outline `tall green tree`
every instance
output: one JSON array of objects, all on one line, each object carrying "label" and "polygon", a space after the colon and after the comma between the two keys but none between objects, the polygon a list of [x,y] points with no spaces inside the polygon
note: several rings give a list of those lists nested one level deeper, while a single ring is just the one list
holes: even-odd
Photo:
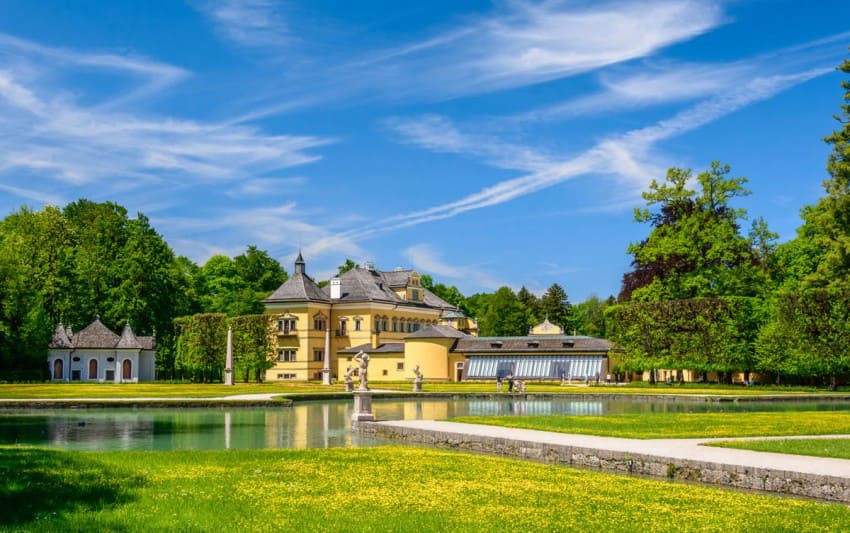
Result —
[{"label": "tall green tree", "polygon": [[766,278],[759,267],[752,240],[740,234],[740,222],[745,216],[745,210],[731,206],[733,199],[750,194],[745,187],[747,179],[729,177],[730,167],[713,161],[708,170],[700,173],[695,179],[699,189],[689,189],[692,171],[675,168],[669,170],[664,182],[653,181],[643,196],[648,207],[635,210],[635,221],[650,224],[651,230],[646,240],[629,245],[628,252],[633,255],[633,270],[624,276],[620,298],[650,301],[673,299],[735,295],[747,296],[763,292]]},{"label": "tall green tree", "polygon": [[548,317],[550,322],[563,328],[568,335],[574,330],[575,324],[572,305],[569,301],[566,291],[557,283],[553,283],[542,296],[539,301],[539,312]]},{"label": "tall green tree", "polygon": [[489,300],[487,308],[479,322],[480,334],[484,336],[518,336],[527,335],[529,330],[534,324],[535,320],[528,308],[520,302],[515,293],[508,287],[500,287]]},{"label": "tall green tree", "polygon": [[[806,280],[808,285],[814,287],[839,287],[850,288],[850,81],[844,80],[841,85],[845,91],[840,115],[835,117],[841,127],[824,139],[833,148],[828,158],[827,167],[829,178],[823,182],[826,195],[810,208],[803,211],[803,217],[806,226],[811,226],[810,231],[816,244],[824,250],[815,270]],[[850,59],[843,62],[837,69],[844,73],[850,75]]]},{"label": "tall green tree", "polygon": [[539,323],[545,317],[546,311],[541,309],[541,303],[542,303],[538,297],[524,286],[522,286],[516,294],[519,301],[528,308],[534,318],[535,321]]},{"label": "tall green tree", "polygon": [[594,294],[592,294],[584,301],[574,306],[574,323],[578,333],[582,335],[604,338],[606,337],[606,330],[604,313],[606,308],[616,302],[612,295],[604,301]]}]

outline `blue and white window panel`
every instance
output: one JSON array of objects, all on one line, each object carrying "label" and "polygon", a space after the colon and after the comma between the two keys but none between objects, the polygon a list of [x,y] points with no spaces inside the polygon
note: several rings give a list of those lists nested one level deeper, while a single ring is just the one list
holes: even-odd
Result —
[{"label": "blue and white window panel", "polygon": [[562,377],[575,379],[594,378],[602,372],[604,356],[585,355],[581,356],[546,356],[500,355],[498,356],[470,356],[466,374],[468,378],[489,379],[494,379],[512,374],[519,379],[561,379]]}]

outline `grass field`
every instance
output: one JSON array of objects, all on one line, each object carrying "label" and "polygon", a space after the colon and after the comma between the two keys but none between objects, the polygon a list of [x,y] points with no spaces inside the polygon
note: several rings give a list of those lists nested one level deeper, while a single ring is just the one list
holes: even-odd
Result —
[{"label": "grass field", "polygon": [[850,434],[850,410],[836,411],[811,411],[797,410],[777,412],[693,413],[650,413],[601,416],[576,416],[558,415],[514,417],[500,416],[462,417],[452,419],[453,422],[464,422],[569,433],[642,439],[669,438],[707,438],[772,436]]},{"label": "grass field", "polygon": [[257,384],[238,384],[231,387],[220,384],[158,383],[128,384],[51,383],[37,384],[0,384],[0,398],[9,399],[41,399],[112,398],[175,398],[179,397],[198,398],[207,398],[247,394],[286,394],[309,393],[338,393],[344,391],[344,385],[336,385],[326,386],[302,382]]},{"label": "grass field", "polygon": [[850,439],[841,439],[819,438],[817,439],[781,439],[721,442],[711,443],[712,446],[780,453],[812,456],[845,459],[850,459]]},{"label": "grass field", "polygon": [[87,453],[0,446],[0,531],[145,531],[156,530],[205,531],[633,531],[830,531],[850,531],[850,509],[844,506],[604,474],[521,461],[418,448],[394,447],[315,450],[207,451]]},{"label": "grass field", "polygon": [[[313,382],[277,382],[258,384],[238,383],[230,388],[220,383],[206,384],[174,383],[157,382],[140,384],[43,383],[39,384],[0,384],[0,399],[50,399],[109,398],[171,398],[178,397],[207,398],[243,394],[288,394],[340,392],[344,391],[344,384],[338,383],[328,386]],[[530,382],[527,389],[527,393],[582,394],[633,394],[666,395],[673,394],[737,396],[831,394],[826,389],[777,387],[750,387],[715,385],[671,385],[651,386],[644,384],[630,384],[626,386],[605,385],[593,386],[562,386],[558,383],[546,383]],[[448,383],[426,382],[423,386],[423,392],[468,394],[496,393],[495,382],[472,382]],[[369,383],[373,389],[400,391],[411,391],[412,385],[408,382],[379,382],[373,381]]]}]

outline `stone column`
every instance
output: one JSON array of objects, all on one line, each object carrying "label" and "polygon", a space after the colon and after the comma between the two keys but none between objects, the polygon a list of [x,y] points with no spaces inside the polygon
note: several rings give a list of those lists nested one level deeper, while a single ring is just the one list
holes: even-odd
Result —
[{"label": "stone column", "polygon": [[322,379],[323,385],[331,385],[330,353],[331,352],[330,337],[330,316],[329,316],[326,323],[325,337],[324,360],[322,372]]},{"label": "stone column", "polygon": [[234,385],[233,364],[232,341],[232,328],[229,327],[227,334],[226,359],[225,378],[225,385],[230,386]]}]

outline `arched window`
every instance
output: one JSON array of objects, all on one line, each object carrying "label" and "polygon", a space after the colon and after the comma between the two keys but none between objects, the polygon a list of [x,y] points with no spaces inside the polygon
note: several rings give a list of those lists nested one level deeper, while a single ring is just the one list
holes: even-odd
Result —
[{"label": "arched window", "polygon": [[53,379],[63,379],[64,375],[63,368],[63,362],[61,359],[57,359],[54,361],[53,372]]},{"label": "arched window", "polygon": [[92,359],[89,361],[88,374],[88,379],[92,380],[97,379],[98,375],[98,363],[97,359]]},{"label": "arched window", "polygon": [[132,379],[132,363],[130,359],[125,359],[123,363],[122,379],[127,380]]},{"label": "arched window", "polygon": [[398,320],[395,316],[392,320],[392,330],[393,332],[397,332],[398,330]]},{"label": "arched window", "polygon": [[389,321],[387,316],[384,316],[382,320],[382,330],[385,331],[389,331]]}]

